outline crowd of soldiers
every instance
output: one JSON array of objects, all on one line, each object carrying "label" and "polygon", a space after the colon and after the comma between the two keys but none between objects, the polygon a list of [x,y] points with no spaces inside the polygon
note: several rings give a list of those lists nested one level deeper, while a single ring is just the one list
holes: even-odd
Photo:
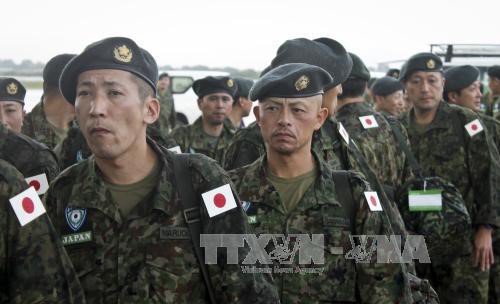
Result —
[{"label": "crowd of soldiers", "polygon": [[[486,303],[500,303],[500,240],[498,236],[500,200],[500,65],[488,68],[489,92],[483,95],[477,67],[467,65],[444,69],[441,59],[433,53],[419,53],[410,57],[399,70],[391,69],[381,79],[373,79],[361,58],[330,38],[286,40],[256,81],[228,76],[206,77],[192,83],[201,116],[191,124],[183,124],[176,115],[168,74],[159,74],[155,58],[129,38],[111,37],[90,44],[79,54],[61,54],[48,61],[43,72],[43,97],[26,117],[23,109],[26,89],[16,78],[0,78],[0,303]],[[392,251],[369,236],[400,237]],[[295,248],[319,254],[321,260],[303,260]],[[246,127],[242,120],[253,110],[256,120]],[[410,259],[402,260],[400,251],[410,248]],[[205,236],[216,236],[216,244],[206,242]],[[216,247],[213,256],[207,249],[208,245]],[[420,234],[424,242],[412,242]],[[298,236],[311,236],[309,242]]]}]

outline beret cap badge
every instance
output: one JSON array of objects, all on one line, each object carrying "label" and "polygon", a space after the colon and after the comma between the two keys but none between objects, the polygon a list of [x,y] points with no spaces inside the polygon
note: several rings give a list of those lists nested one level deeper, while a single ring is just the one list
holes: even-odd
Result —
[{"label": "beret cap badge", "polygon": [[132,51],[125,45],[123,45],[114,48],[114,58],[122,62],[127,63],[131,62],[133,55]]},{"label": "beret cap badge", "polygon": [[230,89],[231,88],[234,86],[234,83],[232,79],[228,79],[230,80],[227,80],[227,85]]},{"label": "beret cap badge", "polygon": [[9,84],[6,87],[6,89],[7,93],[11,95],[15,95],[17,93],[18,89],[17,85],[13,82]]},{"label": "beret cap badge", "polygon": [[426,64],[427,68],[430,69],[434,69],[436,64],[435,65],[435,61],[433,59],[429,59]]},{"label": "beret cap badge", "polygon": [[310,81],[308,77],[305,75],[303,75],[299,77],[295,83],[295,87],[297,91],[300,91],[306,89],[308,86]]}]

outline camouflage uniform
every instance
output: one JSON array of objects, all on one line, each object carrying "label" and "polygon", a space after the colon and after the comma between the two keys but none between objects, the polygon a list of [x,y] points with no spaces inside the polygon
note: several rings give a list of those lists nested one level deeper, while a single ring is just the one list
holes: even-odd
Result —
[{"label": "camouflage uniform", "polygon": [[19,222],[8,200],[14,196],[28,188],[22,175],[13,167],[5,161],[0,159],[0,230],[2,235],[0,239],[0,303],[85,303],[84,294],[70,261],[63,247],[56,234],[49,217],[45,214],[22,227]]},{"label": "camouflage uniform", "polygon": [[[355,263],[351,260],[347,260],[344,255],[351,247],[349,236],[353,234],[360,235],[388,235],[393,233],[391,228],[385,224],[383,212],[370,212],[363,191],[370,191],[366,181],[353,172],[349,173],[349,179],[354,200],[358,205],[353,207],[353,215],[338,200],[331,170],[322,160],[316,159],[318,173],[316,181],[305,193],[294,210],[288,213],[285,212],[278,193],[266,178],[266,159],[264,155],[259,160],[248,166],[234,170],[229,173],[238,191],[241,200],[250,206],[246,212],[257,234],[325,234],[325,265],[308,265],[304,267],[323,267],[323,273],[303,274],[275,274],[276,283],[283,303],[357,302],[370,303],[409,303],[411,297],[405,283],[404,269],[402,264],[378,264],[373,260],[369,263]],[[292,266],[294,270],[301,267],[294,258]],[[343,247],[343,254],[334,248]],[[271,244],[270,252],[275,249]]]},{"label": "camouflage uniform", "polygon": [[[49,211],[60,234],[90,303],[205,303],[206,291],[183,214],[183,207],[173,181],[173,154],[148,140],[158,157],[162,166],[161,173],[156,190],[133,209],[127,218],[123,217],[117,204],[104,184],[93,157],[86,160],[68,169],[56,179],[48,193],[46,201]],[[275,301],[277,296],[268,276],[242,274],[239,265],[227,265],[225,249],[218,257],[218,265],[207,265],[219,303],[267,303]],[[197,195],[230,182],[223,170],[213,161],[201,155],[193,155],[190,159],[192,181],[185,181],[192,184]],[[205,208],[200,207],[202,233],[248,233],[244,211],[239,207],[230,210],[221,215],[209,218]],[[71,228],[65,214],[66,208],[79,208],[87,213],[77,230]],[[245,258],[248,249],[242,246],[239,250],[239,258]],[[178,232],[185,237],[170,237],[169,230]]]},{"label": "camouflage uniform", "polygon": [[488,92],[484,94],[483,98],[481,100],[481,111],[485,113],[486,115],[497,118],[497,120],[500,116],[500,96],[494,96],[490,102],[490,98],[491,93],[489,90]]},{"label": "camouflage uniform", "polygon": [[187,153],[201,153],[215,160],[220,164],[222,164],[224,150],[226,149],[235,132],[231,122],[227,118],[223,124],[223,129],[215,147],[210,147],[203,128],[202,117],[199,117],[193,124],[186,126],[180,126],[173,130],[170,135],[180,147],[182,152]]},{"label": "camouflage uniform", "polygon": [[[405,154],[401,152],[390,125],[383,115],[374,111],[369,104],[356,102],[347,104],[341,107],[336,114],[336,119],[343,124],[349,134],[357,144],[368,163],[387,190],[397,191],[402,185],[412,177],[412,173],[406,158]],[[361,123],[359,117],[373,115],[379,127],[365,129]],[[392,197],[390,191],[386,192]]]},{"label": "camouflage uniform", "polygon": [[41,101],[33,108],[31,112],[26,115],[23,122],[22,133],[29,137],[34,139],[44,144],[51,149],[53,149],[65,138],[60,138],[53,129],[50,125],[45,116],[43,108],[43,102]]},{"label": "camouflage uniform", "polygon": [[[499,156],[491,141],[487,140],[488,134],[486,129],[472,137],[467,134],[464,125],[478,117],[474,112],[464,108],[440,102],[436,115],[433,121],[422,134],[418,133],[414,126],[414,109],[406,114],[402,120],[407,129],[413,152],[425,176],[439,176],[455,185],[462,195],[474,226],[483,225],[497,225],[497,216],[494,208],[498,208],[498,181],[498,162]],[[470,254],[466,254],[439,265],[433,264],[433,285],[437,290],[443,302],[456,303],[460,301],[473,301],[473,303],[484,303],[487,295],[487,284],[488,272],[482,272],[477,268],[472,266]]]},{"label": "camouflage uniform", "polygon": [[175,129],[176,115],[173,94],[168,90],[162,93],[162,92],[158,91],[158,99],[160,103],[160,115],[158,119],[152,126],[155,130],[157,132],[161,135],[165,136],[169,134],[171,130]]},{"label": "camouflage uniform", "polygon": [[21,134],[17,134],[7,129],[0,124],[0,159],[4,159],[16,167],[25,177],[29,177],[44,173],[46,174],[48,180],[51,181],[56,177],[59,172],[59,169],[56,158],[52,151],[45,146],[26,136]]}]

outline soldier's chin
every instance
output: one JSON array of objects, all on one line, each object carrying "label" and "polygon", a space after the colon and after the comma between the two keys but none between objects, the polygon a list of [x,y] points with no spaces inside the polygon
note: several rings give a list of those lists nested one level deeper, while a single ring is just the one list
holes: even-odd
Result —
[{"label": "soldier's chin", "polygon": [[102,159],[109,160],[115,159],[117,157],[117,153],[111,149],[106,147],[100,146],[92,146],[91,144],[90,149],[96,158]]},{"label": "soldier's chin", "polygon": [[272,149],[277,153],[281,155],[286,155],[286,156],[290,155],[294,153],[296,149],[291,147],[283,146],[276,146]]}]

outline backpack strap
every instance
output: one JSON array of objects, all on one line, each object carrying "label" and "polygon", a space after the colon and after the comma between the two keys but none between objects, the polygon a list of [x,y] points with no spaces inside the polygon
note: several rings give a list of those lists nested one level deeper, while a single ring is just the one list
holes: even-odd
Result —
[{"label": "backpack strap", "polygon": [[422,178],[422,172],[420,166],[417,161],[414,155],[411,151],[407,144],[405,139],[400,129],[399,128],[397,120],[393,118],[387,117],[386,121],[387,120],[392,130],[397,143],[399,147],[405,154],[411,168],[413,172],[418,178]]},{"label": "backpack strap", "polygon": [[208,273],[208,269],[200,246],[200,235],[202,231],[200,209],[200,202],[192,186],[191,178],[191,174],[188,166],[189,156],[188,154],[175,154],[173,164],[175,183],[183,208],[183,214],[189,230],[194,249],[206,287],[210,301],[210,303],[215,304],[217,303],[215,296],[213,287]]},{"label": "backpack strap", "polygon": [[351,187],[349,179],[349,172],[344,170],[332,170],[332,177],[334,182],[337,195],[339,200],[343,206],[347,210],[347,214],[350,220],[350,226],[351,232],[354,232],[355,222],[355,207],[357,204],[352,194]]}]

